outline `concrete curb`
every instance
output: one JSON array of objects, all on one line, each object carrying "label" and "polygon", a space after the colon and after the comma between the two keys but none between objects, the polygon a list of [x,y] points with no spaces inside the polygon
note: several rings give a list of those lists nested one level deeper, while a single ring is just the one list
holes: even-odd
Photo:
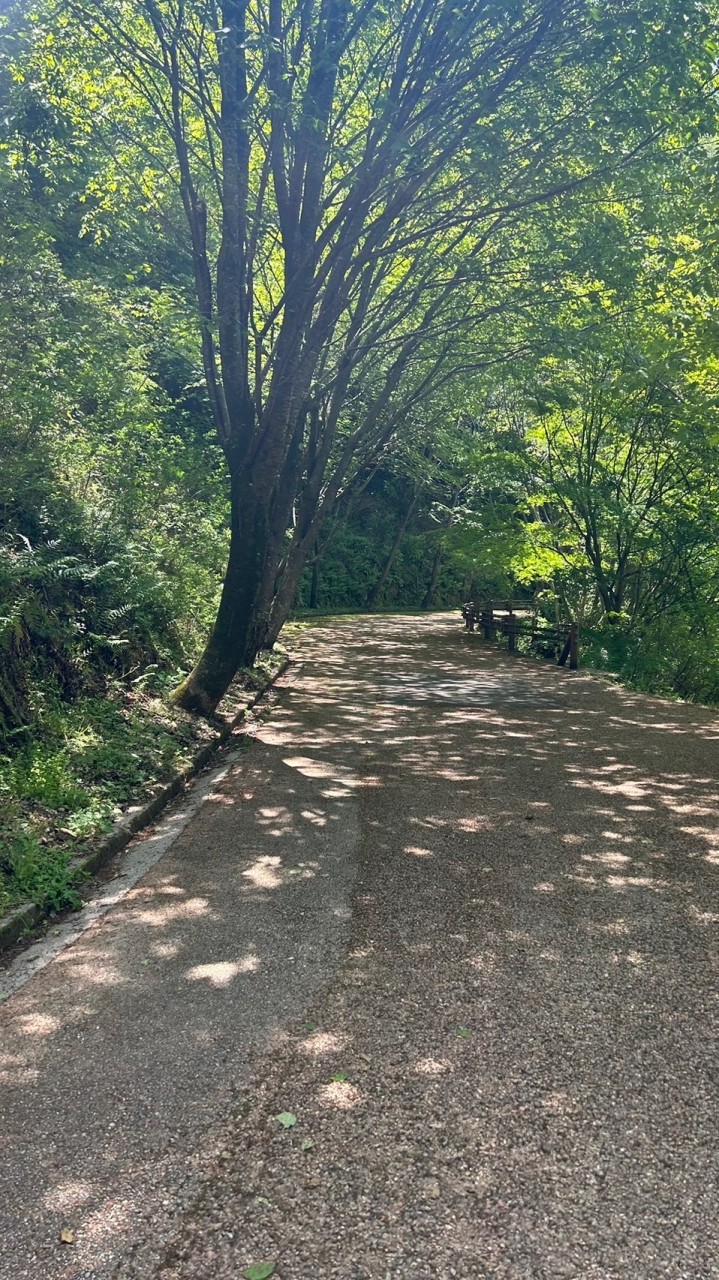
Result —
[{"label": "concrete curb", "polygon": [[[186,767],[177,772],[153,797],[147,804],[130,808],[118,821],[113,831],[88,852],[71,860],[70,869],[91,875],[97,872],[125,847],[136,834],[156,818],[159,814],[183,789],[191,779],[205,767],[222,744],[227,740],[244,718],[289,666],[290,658],[285,655],[276,670],[259,689],[251,694],[248,699],[218,731],[215,738],[200,748]],[[33,903],[23,903],[0,918],[0,952],[8,949],[50,915],[50,909],[40,907]]]}]

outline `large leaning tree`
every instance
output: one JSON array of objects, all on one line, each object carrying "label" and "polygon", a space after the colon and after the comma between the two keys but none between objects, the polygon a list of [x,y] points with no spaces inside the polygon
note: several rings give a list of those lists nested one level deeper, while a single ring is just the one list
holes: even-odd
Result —
[{"label": "large leaning tree", "polygon": [[448,377],[468,329],[501,310],[518,274],[503,246],[517,242],[525,221],[593,180],[605,182],[662,132],[676,113],[695,113],[711,63],[706,11],[671,0],[504,0],[55,0],[36,7],[40,23],[55,29],[51,52],[53,87],[87,104],[110,152],[129,154],[128,134],[143,183],[154,169],[160,188],[178,188],[195,285],[199,340],[210,408],[226,464],[232,504],[229,558],[216,620],[204,651],[175,696],[184,708],[212,713],[236,671],[275,636],[288,611],[299,575],[358,451],[382,451],[407,407]]}]

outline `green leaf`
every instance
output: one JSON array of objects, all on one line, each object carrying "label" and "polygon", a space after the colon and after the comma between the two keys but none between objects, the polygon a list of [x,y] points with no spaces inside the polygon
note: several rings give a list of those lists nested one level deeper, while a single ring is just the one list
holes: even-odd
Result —
[{"label": "green leaf", "polygon": [[312,1021],[306,1021],[303,1025],[303,1029],[307,1032],[313,1032],[316,1028],[316,1023]]},{"label": "green leaf", "polygon": [[274,1118],[281,1124],[283,1128],[288,1129],[296,1125],[297,1121],[297,1117],[291,1112],[283,1111]]},{"label": "green leaf", "polygon": [[348,1077],[347,1071],[341,1070],[331,1076],[331,1082],[345,1082]]},{"label": "green leaf", "polygon": [[462,1038],[469,1038],[470,1034],[469,1029],[463,1027],[457,1031],[457,1035]]},{"label": "green leaf", "polygon": [[276,1267],[276,1262],[258,1262],[250,1265],[243,1273],[244,1280],[266,1280],[274,1274]]},{"label": "green leaf", "polygon": [[304,1138],[301,1144],[301,1151],[311,1151],[314,1147],[314,1141],[310,1138]]}]

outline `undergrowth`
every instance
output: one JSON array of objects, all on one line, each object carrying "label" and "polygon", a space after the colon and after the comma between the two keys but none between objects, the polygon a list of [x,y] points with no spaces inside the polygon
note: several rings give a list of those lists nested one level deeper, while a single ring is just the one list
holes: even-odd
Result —
[{"label": "undergrowth", "polygon": [[102,696],[80,697],[70,704],[61,700],[51,685],[34,690],[33,736],[0,759],[0,910],[27,899],[54,911],[78,904],[77,877],[69,863],[90,841],[106,833],[125,806],[146,795],[150,788],[184,766],[202,743],[214,735],[210,726],[167,704],[164,696],[177,674],[152,671],[132,685],[110,684]]}]

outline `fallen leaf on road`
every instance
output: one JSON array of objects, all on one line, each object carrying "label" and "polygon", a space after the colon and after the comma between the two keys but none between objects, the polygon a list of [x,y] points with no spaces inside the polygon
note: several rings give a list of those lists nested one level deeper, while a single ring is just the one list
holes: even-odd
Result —
[{"label": "fallen leaf on road", "polygon": [[297,1124],[297,1118],[293,1113],[284,1111],[278,1114],[275,1118],[282,1126],[283,1128],[288,1129]]},{"label": "fallen leaf on road", "polygon": [[59,1239],[61,1243],[68,1244],[74,1243],[75,1239],[75,1232],[67,1227],[63,1227],[59,1234]]},{"label": "fallen leaf on road", "polygon": [[309,1138],[304,1138],[301,1144],[301,1151],[308,1151],[314,1149],[314,1141]]},{"label": "fallen leaf on road", "polygon": [[465,1028],[461,1028],[457,1030],[457,1035],[462,1038],[467,1038],[471,1035],[469,1029]]},{"label": "fallen leaf on road", "polygon": [[347,1081],[347,1071],[341,1070],[331,1075],[331,1082],[339,1082],[341,1083]]},{"label": "fallen leaf on road", "polygon": [[244,1280],[266,1280],[274,1274],[276,1267],[276,1263],[272,1262],[258,1262],[250,1265],[243,1273]]}]

